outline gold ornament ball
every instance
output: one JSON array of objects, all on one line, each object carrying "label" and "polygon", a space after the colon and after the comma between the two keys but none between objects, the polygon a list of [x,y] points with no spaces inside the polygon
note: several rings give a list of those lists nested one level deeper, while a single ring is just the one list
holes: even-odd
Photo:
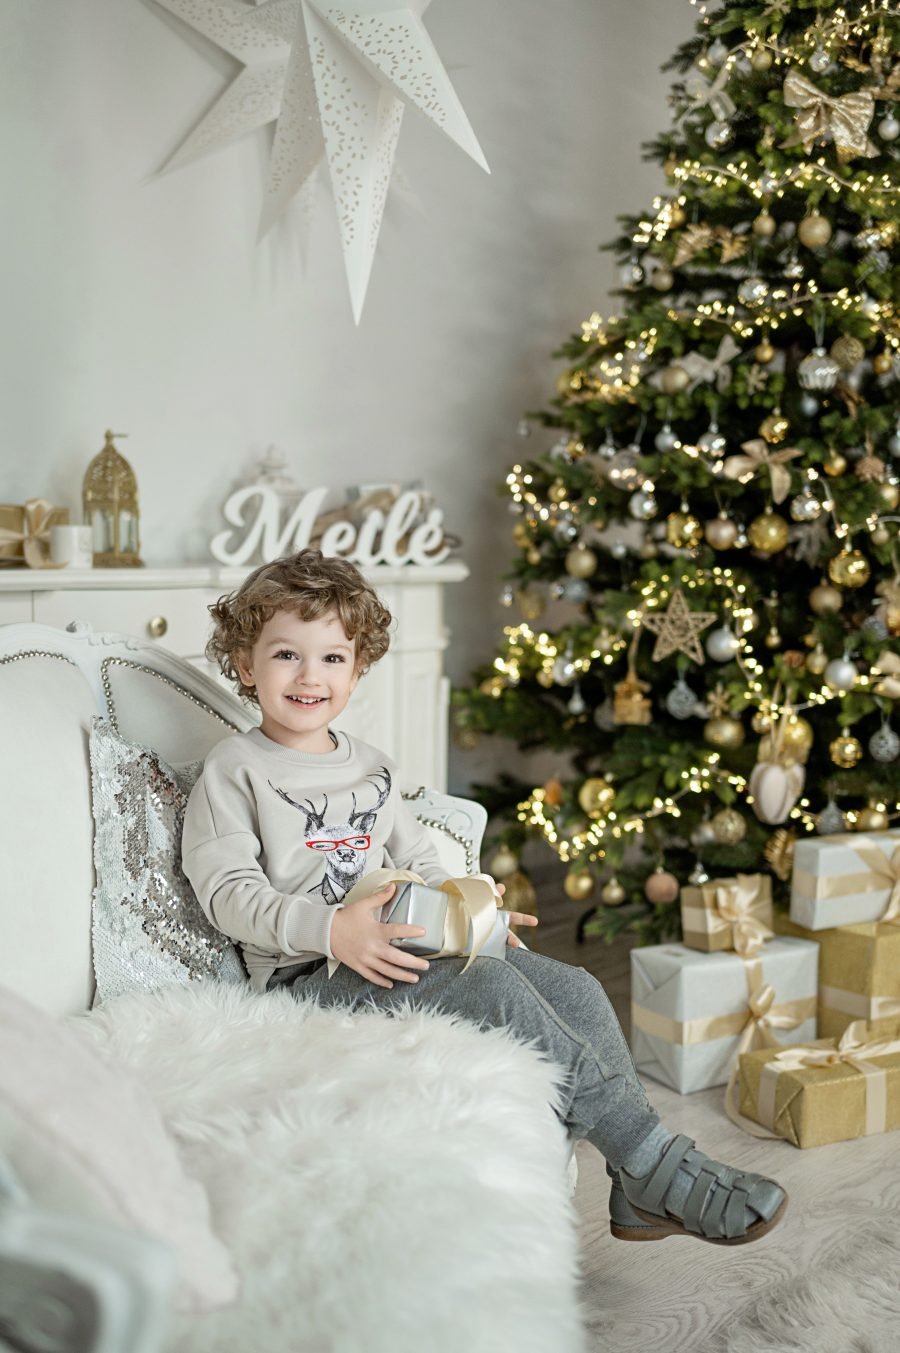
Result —
[{"label": "gold ornament ball", "polygon": [[850,370],[863,360],[865,353],[865,348],[861,341],[852,335],[841,335],[831,344],[830,354],[842,370]]},{"label": "gold ornament ball", "polygon": [[670,210],[670,222],[673,227],[680,227],[686,222],[686,214],[682,206],[678,203],[673,203]]},{"label": "gold ornament ball", "polygon": [[575,578],[585,579],[591,576],[596,570],[598,562],[597,555],[590,549],[584,546],[578,545],[568,551],[565,561],[566,573]]},{"label": "gold ornament ball", "polygon": [[735,809],[725,808],[716,813],[711,820],[711,825],[716,841],[721,844],[732,845],[740,843],[746,835],[746,823],[742,815]]},{"label": "gold ornament ball", "polygon": [[828,574],[832,582],[841,587],[856,589],[865,585],[871,575],[871,566],[860,550],[844,550],[828,562]]},{"label": "gold ornament ball", "polygon": [[551,688],[555,683],[555,679],[552,671],[542,667],[535,674],[535,679],[540,686],[546,689]]},{"label": "gold ornament ball", "polygon": [[879,546],[883,546],[889,543],[891,536],[889,528],[886,525],[880,524],[872,530],[872,540],[875,545]]},{"label": "gold ornament ball", "polygon": [[778,514],[766,512],[755,519],[748,528],[748,539],[754,548],[766,554],[772,554],[784,549],[788,542],[789,536],[788,523]]},{"label": "gold ornament ball", "polygon": [[603,887],[600,894],[602,902],[607,906],[613,907],[621,905],[625,900],[627,895],[625,889],[616,878],[611,878]]},{"label": "gold ornament ball", "polygon": [[881,375],[887,374],[892,370],[893,364],[893,356],[888,352],[883,352],[876,355],[873,359],[873,373]]},{"label": "gold ornament ball", "polygon": [[518,870],[504,880],[505,890],[503,897],[504,908],[521,912],[532,915],[537,915],[537,897],[534,887],[526,874]]},{"label": "gold ornament ball", "polygon": [[536,547],[531,547],[526,554],[526,559],[529,564],[533,566],[536,566],[540,564],[542,560],[542,555],[540,549]]},{"label": "gold ornament ball", "polygon": [[583,868],[570,870],[566,875],[563,884],[565,893],[573,901],[583,901],[590,897],[594,890],[595,884],[594,878],[590,871]]},{"label": "gold ornament ball", "polygon": [[689,374],[683,366],[676,364],[672,364],[662,369],[660,376],[661,389],[667,394],[676,394],[685,389],[689,382]]},{"label": "gold ornament ball", "polygon": [[548,490],[548,496],[551,502],[557,504],[566,500],[568,493],[568,489],[563,481],[556,479],[550,486]]},{"label": "gold ornament ball", "polygon": [[474,750],[479,744],[480,740],[480,736],[477,730],[466,725],[457,725],[453,731],[454,742],[461,750],[468,751]]},{"label": "gold ornament ball", "polygon": [[800,222],[797,229],[797,235],[801,243],[811,249],[824,247],[832,237],[832,226],[827,218],[814,211]]},{"label": "gold ornament ball", "polygon": [[490,860],[488,868],[492,876],[497,880],[501,880],[516,872],[519,865],[519,858],[508,846],[500,846]]},{"label": "gold ornament ball", "polygon": [[765,73],[770,69],[773,63],[773,57],[771,52],[767,49],[763,47],[758,47],[753,52],[750,59],[750,63],[754,72],[759,73]]},{"label": "gold ornament ball", "polygon": [[762,211],[754,220],[752,224],[753,233],[760,238],[770,238],[775,232],[777,228],[777,223],[772,215],[767,211]]},{"label": "gold ornament ball", "polygon": [[832,448],[828,452],[826,460],[823,467],[826,474],[830,477],[839,477],[845,473],[848,463],[844,455]]},{"label": "gold ornament ball", "polygon": [[725,550],[731,548],[737,539],[738,535],[738,529],[736,523],[726,516],[721,515],[704,524],[704,535],[707,542],[714,550]]},{"label": "gold ornament ball", "polygon": [[657,268],[651,278],[651,284],[657,291],[664,292],[670,290],[674,283],[674,274],[667,268]]},{"label": "gold ornament ball", "polygon": [[529,621],[538,619],[543,613],[545,606],[544,598],[539,592],[524,590],[515,594],[516,603],[524,620]]},{"label": "gold ornament ball", "polygon": [[544,794],[544,802],[551,807],[558,807],[562,801],[563,793],[563,787],[561,782],[555,778],[551,778],[546,781],[543,786]]},{"label": "gold ornament ball", "polygon": [[666,539],[669,544],[677,548],[694,548],[700,541],[703,534],[703,529],[699,521],[690,514],[678,511],[670,514],[666,520]]},{"label": "gold ornament ball", "polygon": [[719,716],[708,720],[704,726],[703,735],[706,742],[716,748],[732,750],[740,747],[745,739],[745,729],[740,721],[730,716]]},{"label": "gold ornament ball", "polygon": [[615,789],[607,780],[601,777],[591,777],[583,782],[578,792],[578,802],[584,812],[592,819],[597,819],[612,808],[615,798]]},{"label": "gold ornament ball", "polygon": [[662,168],[667,177],[672,177],[678,167],[678,160],[670,156],[663,163]]},{"label": "gold ornament ball", "polygon": [[865,809],[861,810],[858,814],[856,824],[856,830],[860,832],[878,832],[887,830],[889,826],[889,818],[887,812],[880,808],[875,801],[870,801]]},{"label": "gold ornament ball", "polygon": [[513,540],[515,544],[522,548],[529,547],[531,540],[531,532],[525,523],[520,521],[515,523],[512,529]]},{"label": "gold ornament ball", "polygon": [[839,611],[843,603],[843,597],[839,590],[823,580],[809,595],[809,603],[813,611],[819,615],[823,615]]},{"label": "gold ornament ball", "polygon": [[863,749],[859,740],[854,736],[844,733],[830,743],[829,750],[832,761],[841,768],[849,769],[855,766],[863,756]]},{"label": "gold ornament ball", "polygon": [[896,484],[887,481],[878,485],[878,492],[885,506],[891,509],[895,509],[900,503],[900,487]]},{"label": "gold ornament ball", "polygon": [[679,880],[671,873],[661,868],[648,876],[644,883],[644,893],[648,900],[655,905],[665,905],[673,903],[678,898],[680,890]]},{"label": "gold ornament ball", "polygon": [[773,360],[776,351],[773,345],[768,339],[763,339],[756,347],[754,351],[754,355],[757,362],[761,364],[767,364]]},{"label": "gold ornament ball", "polygon": [[767,710],[761,709],[753,714],[751,721],[751,727],[753,731],[759,734],[764,734],[769,732],[772,728],[773,722],[772,716]]},{"label": "gold ornament ball", "polygon": [[764,419],[759,427],[760,435],[770,444],[775,444],[785,439],[790,426],[789,421],[779,412],[773,412]]},{"label": "gold ornament ball", "polygon": [[783,735],[783,746],[786,751],[797,760],[805,763],[812,749],[814,738],[814,730],[809,721],[797,715],[789,715]]},{"label": "gold ornament ball", "polygon": [[828,662],[828,656],[821,644],[817,644],[816,648],[806,657],[806,666],[808,671],[812,674],[818,676],[823,674]]}]

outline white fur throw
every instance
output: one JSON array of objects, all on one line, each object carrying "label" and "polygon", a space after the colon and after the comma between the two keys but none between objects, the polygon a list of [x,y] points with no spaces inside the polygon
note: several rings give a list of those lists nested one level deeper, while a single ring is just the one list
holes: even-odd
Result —
[{"label": "white fur throw", "polygon": [[211,982],[122,996],[72,1022],[137,1071],[177,1140],[186,1170],[206,1185],[214,1224],[240,1271],[244,1290],[237,1306],[197,1317],[177,1317],[166,1353],[503,1353],[578,1353],[585,1347],[577,1302],[577,1241],[574,1213],[565,1188],[566,1141],[548,1105],[556,1096],[558,1070],[503,1031],[480,1031],[460,1020],[406,1009],[397,1016],[324,1010],[279,991],[263,997]]}]

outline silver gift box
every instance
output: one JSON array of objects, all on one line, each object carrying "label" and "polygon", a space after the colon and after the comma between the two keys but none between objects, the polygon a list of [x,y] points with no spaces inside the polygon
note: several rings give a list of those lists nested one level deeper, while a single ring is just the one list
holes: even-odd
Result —
[{"label": "silver gift box", "polygon": [[[413,954],[426,957],[438,953],[443,946],[449,897],[445,891],[414,882],[400,883],[393,897],[383,906],[380,919],[383,923],[406,924],[424,927],[426,934],[419,936],[392,939],[391,944]],[[505,960],[509,928],[509,911],[497,909],[497,919],[487,940],[478,954]],[[472,936],[470,924],[465,954],[471,951]]]}]

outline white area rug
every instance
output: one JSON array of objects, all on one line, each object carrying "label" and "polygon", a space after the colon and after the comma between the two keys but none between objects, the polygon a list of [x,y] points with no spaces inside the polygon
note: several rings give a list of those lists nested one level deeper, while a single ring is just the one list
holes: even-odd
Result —
[{"label": "white area rug", "polygon": [[137,1071],[159,1105],[182,1150],[186,1167],[208,1189],[215,1226],[241,1271],[245,1291],[239,1306],[177,1323],[167,1353],[478,1353],[580,1353],[584,1346],[577,1303],[577,1232],[565,1182],[567,1149],[562,1129],[548,1106],[555,1096],[554,1068],[507,1035],[421,1012],[392,1017],[373,1011],[350,1016],[295,1002],[287,993],[253,996],[243,989],[209,984],[120,997],[76,1022]]},{"label": "white area rug", "polygon": [[797,1279],[787,1278],[771,1287],[765,1296],[757,1298],[738,1310],[705,1353],[896,1353],[900,1346],[900,1229],[894,1216],[882,1212],[863,1225],[855,1222],[822,1252],[814,1272]]}]

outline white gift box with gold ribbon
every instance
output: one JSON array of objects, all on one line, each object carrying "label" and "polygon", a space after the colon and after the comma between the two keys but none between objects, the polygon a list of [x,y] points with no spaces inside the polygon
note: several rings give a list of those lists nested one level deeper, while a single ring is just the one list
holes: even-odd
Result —
[{"label": "white gift box with gold ribbon", "polygon": [[637,1069],[684,1094],[727,1083],[737,1052],[749,1045],[748,1035],[765,1032],[767,1040],[789,1045],[816,1038],[816,1012],[818,944],[800,939],[774,938],[765,944],[756,958],[746,959],[734,952],[704,953],[676,943],[631,950],[632,1004],[631,1045]]},{"label": "white gift box with gold ribbon", "polygon": [[795,848],[790,909],[791,921],[813,931],[872,922],[900,921],[900,830],[868,834],[849,833],[798,841]]}]

